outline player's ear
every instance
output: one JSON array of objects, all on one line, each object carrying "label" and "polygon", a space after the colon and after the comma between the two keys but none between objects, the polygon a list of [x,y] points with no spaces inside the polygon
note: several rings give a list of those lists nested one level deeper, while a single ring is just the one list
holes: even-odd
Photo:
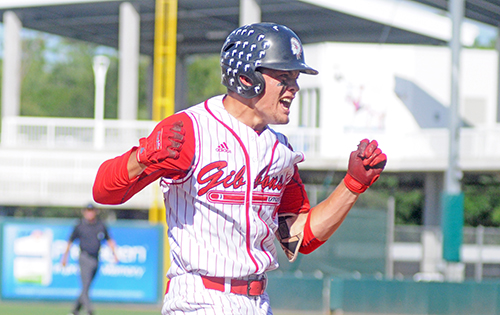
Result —
[{"label": "player's ear", "polygon": [[248,77],[244,75],[240,75],[239,78],[240,82],[244,85],[249,87],[253,85],[253,84],[252,80]]}]

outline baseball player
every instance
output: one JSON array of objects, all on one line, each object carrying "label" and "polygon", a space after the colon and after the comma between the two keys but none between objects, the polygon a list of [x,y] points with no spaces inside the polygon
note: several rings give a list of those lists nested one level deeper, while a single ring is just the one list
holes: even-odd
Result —
[{"label": "baseball player", "polygon": [[376,141],[362,140],[350,156],[347,175],[330,196],[312,209],[299,174],[297,164],[305,159],[303,154],[293,150],[286,137],[270,128],[269,124],[288,124],[291,104],[299,89],[297,82],[300,73],[314,75],[319,73],[305,63],[302,44],[296,34],[286,26],[269,23],[258,23],[240,27],[229,34],[221,50],[222,83],[227,87],[227,94],[214,97],[160,121],[148,137],[140,139],[138,147],[134,147],[122,155],[104,162],[99,169],[93,189],[94,197],[97,202],[108,204],[121,204],[158,178],[164,197],[170,247],[171,266],[167,274],[169,280],[161,314],[272,314],[266,289],[266,272],[278,268],[277,253],[273,240],[278,239],[289,260],[293,261],[299,253],[310,253],[324,243],[338,228],[361,193],[377,180],[386,163],[386,155],[379,149]]}]

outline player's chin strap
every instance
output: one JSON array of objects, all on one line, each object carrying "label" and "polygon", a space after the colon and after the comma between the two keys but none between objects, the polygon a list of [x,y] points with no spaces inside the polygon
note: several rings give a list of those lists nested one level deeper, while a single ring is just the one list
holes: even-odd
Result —
[{"label": "player's chin strap", "polygon": [[290,214],[286,214],[278,216],[278,222],[279,226],[275,234],[279,241],[281,246],[287,257],[290,262],[292,262],[296,259],[303,240],[303,232],[300,232],[299,234],[291,236],[290,233],[290,227],[295,220],[297,216]]}]

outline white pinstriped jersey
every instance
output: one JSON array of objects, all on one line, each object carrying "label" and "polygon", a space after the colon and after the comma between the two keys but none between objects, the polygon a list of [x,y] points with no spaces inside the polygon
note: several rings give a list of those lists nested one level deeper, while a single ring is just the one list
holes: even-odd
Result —
[{"label": "white pinstriped jersey", "polygon": [[222,103],[223,96],[217,96],[184,111],[192,119],[195,136],[195,156],[192,169],[183,180],[173,181],[164,177],[160,182],[163,190],[166,208],[169,239],[171,250],[171,267],[168,273],[169,278],[189,272],[202,275],[238,278],[253,274],[259,274],[278,268],[277,253],[274,244],[274,233],[277,228],[277,210],[284,189],[294,173],[294,166],[305,158],[302,153],[293,151],[287,146],[285,137],[268,128],[259,135],[251,128],[236,119],[227,112]]}]

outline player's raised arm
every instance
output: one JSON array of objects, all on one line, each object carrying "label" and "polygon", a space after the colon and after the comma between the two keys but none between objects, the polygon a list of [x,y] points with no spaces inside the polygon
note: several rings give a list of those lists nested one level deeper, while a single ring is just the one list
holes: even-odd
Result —
[{"label": "player's raised arm", "polygon": [[[387,160],[387,156],[378,148],[378,144],[376,140],[370,141],[364,138],[360,143],[357,150],[353,151],[350,156],[347,173],[344,179],[329,197],[312,209],[308,219],[309,223],[310,230],[316,239],[322,242],[326,241],[339,227],[356,201],[359,195],[362,193],[378,179],[386,164]],[[306,224],[305,231],[307,230],[308,224]]]},{"label": "player's raised arm", "polygon": [[185,114],[176,114],[165,119],[158,124],[149,136],[139,140],[139,147],[133,148],[122,155],[106,161],[101,165],[97,173],[93,188],[93,194],[95,201],[104,204],[119,204],[123,203],[152,182],[161,177],[176,179],[184,177],[190,168],[194,154],[194,138],[191,119]]},{"label": "player's raised arm", "polygon": [[[307,212],[302,211],[298,216],[284,214],[280,222],[280,232],[277,236],[289,260],[291,261],[295,260],[298,252],[306,254],[310,253],[323,244],[338,228],[342,223],[360,195],[378,179],[386,164],[387,160],[387,156],[378,148],[378,144],[376,140],[371,141],[364,139],[359,144],[357,150],[351,152],[349,162],[347,173],[344,179],[326,199]],[[308,201],[304,203],[308,207]],[[292,193],[297,195],[297,191]]]}]

